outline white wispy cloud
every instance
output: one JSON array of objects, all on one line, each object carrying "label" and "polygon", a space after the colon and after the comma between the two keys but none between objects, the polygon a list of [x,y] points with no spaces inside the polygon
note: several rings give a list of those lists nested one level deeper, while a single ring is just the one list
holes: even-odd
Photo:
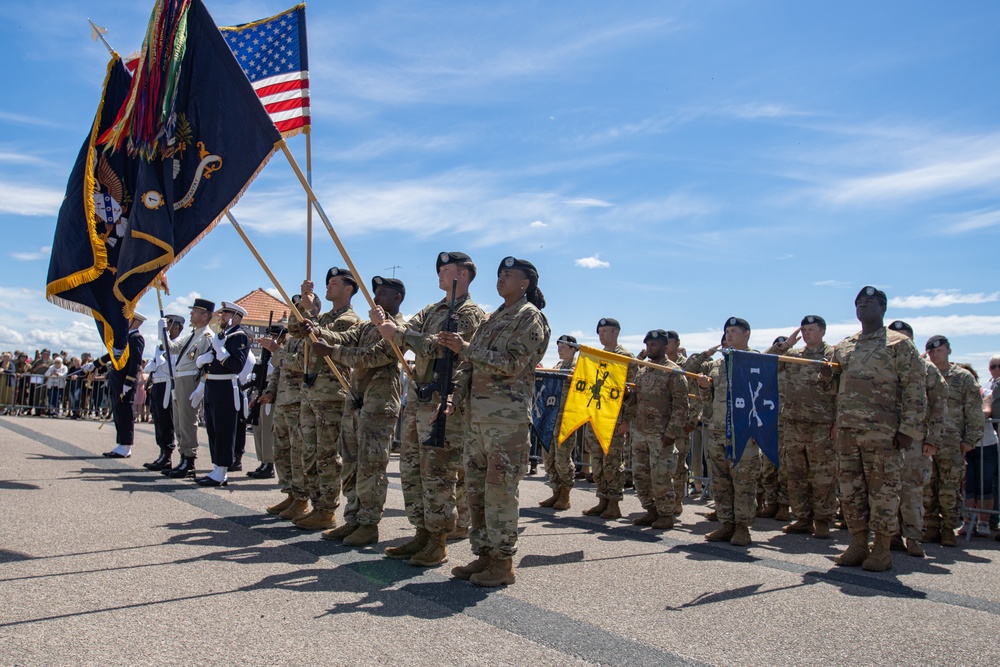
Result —
[{"label": "white wispy cloud", "polygon": [[15,183],[9,182],[0,182],[0,213],[6,213],[27,216],[55,216],[64,197],[63,191]]},{"label": "white wispy cloud", "polygon": [[10,256],[16,260],[21,261],[33,261],[50,257],[52,246],[41,246],[38,251],[16,252],[10,253]]},{"label": "white wispy cloud", "polygon": [[533,228],[537,228],[539,229],[547,227],[546,223],[543,222],[539,220],[538,220],[531,222],[529,226]]},{"label": "white wispy cloud", "polygon": [[335,151],[329,154],[329,159],[344,161],[364,161],[403,151],[429,152],[449,150],[460,146],[463,140],[457,135],[432,136],[428,137],[394,135],[379,137],[340,151]]},{"label": "white wispy cloud", "polygon": [[609,262],[599,259],[599,255],[596,254],[590,257],[579,258],[574,261],[576,266],[589,269],[603,269],[608,268],[611,266]]},{"label": "white wispy cloud", "polygon": [[980,304],[1000,301],[1000,292],[963,294],[958,290],[946,290],[937,289],[933,290],[926,290],[926,294],[902,296],[890,298],[887,304],[891,307],[907,309],[938,308],[962,304]]},{"label": "white wispy cloud", "polygon": [[1000,210],[996,209],[983,209],[956,216],[952,216],[941,225],[937,227],[942,233],[949,234],[955,234],[986,229],[995,226],[1000,225]]},{"label": "white wispy cloud", "polygon": [[849,287],[850,285],[848,282],[839,280],[829,279],[825,280],[813,282],[813,286],[826,287],[832,287],[840,289]]}]

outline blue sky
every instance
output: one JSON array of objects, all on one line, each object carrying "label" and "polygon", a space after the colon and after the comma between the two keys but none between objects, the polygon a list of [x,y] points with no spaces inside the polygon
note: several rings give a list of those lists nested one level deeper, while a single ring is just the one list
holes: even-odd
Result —
[{"label": "blue sky", "polygon": [[[727,316],[742,315],[755,327],[751,345],[766,347],[777,333],[789,333],[806,313],[825,316],[832,344],[857,330],[852,299],[863,284],[877,284],[891,296],[887,320],[902,318],[914,325],[919,347],[932,334],[950,336],[955,360],[972,362],[983,378],[990,354],[1000,352],[1000,117],[996,2],[765,3],[700,1],[667,3],[601,2],[312,2],[307,7],[312,95],[314,186],[364,278],[393,272],[407,283],[406,315],[439,298],[433,260],[442,249],[467,251],[481,268],[472,296],[491,310],[499,303],[493,280],[499,260],[512,253],[538,265],[553,336],[569,332],[596,346],[595,323],[604,315],[622,321],[622,342],[635,352],[650,328],[676,329],[691,352],[715,344]],[[152,3],[54,0],[28,10],[9,2],[1,8],[6,94],[0,104],[0,212],[6,261],[0,263],[0,349],[54,347],[76,352],[100,348],[93,322],[45,302],[44,287],[55,217],[73,161],[95,112],[108,53],[88,36],[87,16],[109,29],[108,40],[124,56],[140,47]],[[287,289],[295,291],[305,275],[305,196],[279,153],[233,210]],[[227,301],[270,283],[231,226],[223,223],[169,272],[168,310],[188,306],[195,296]],[[289,1],[206,2],[218,24],[236,24],[279,13]],[[343,262],[318,219],[314,227],[313,278]],[[304,165],[305,138],[288,141]],[[155,292],[139,308],[155,313]],[[355,309],[368,312],[359,294]]]}]

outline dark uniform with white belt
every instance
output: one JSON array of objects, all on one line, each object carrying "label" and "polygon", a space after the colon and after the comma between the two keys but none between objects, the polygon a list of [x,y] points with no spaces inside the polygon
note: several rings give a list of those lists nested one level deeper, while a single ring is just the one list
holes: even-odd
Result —
[{"label": "dark uniform with white belt", "polygon": [[[140,326],[147,318],[136,312],[130,322],[127,342],[128,358],[123,368],[119,370],[111,366],[108,375],[108,382],[117,437],[116,447],[103,455],[109,458],[127,458],[131,456],[131,450],[134,440],[134,423],[133,400],[135,393],[136,379],[144,350],[144,339],[138,330]],[[103,355],[98,364],[109,364],[111,359],[110,355]]]},{"label": "dark uniform with white belt", "polygon": [[234,459],[238,414],[241,407],[239,376],[246,362],[250,345],[249,338],[239,325],[246,311],[235,303],[223,301],[219,313],[224,325],[230,325],[212,339],[212,349],[198,358],[199,365],[206,368],[204,406],[205,421],[214,470],[199,480],[198,484],[204,486],[218,486],[226,484],[226,474]]}]

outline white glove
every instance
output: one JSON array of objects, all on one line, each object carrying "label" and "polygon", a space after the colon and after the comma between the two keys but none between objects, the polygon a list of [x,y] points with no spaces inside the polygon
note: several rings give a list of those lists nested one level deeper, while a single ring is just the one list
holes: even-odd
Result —
[{"label": "white glove", "polygon": [[86,372],[90,372],[94,370],[95,366],[95,364],[91,362],[89,362],[80,367]]},{"label": "white glove", "polygon": [[211,347],[220,355],[225,348],[224,346],[225,338],[221,338],[216,335],[210,337]]},{"label": "white glove", "polygon": [[167,330],[167,322],[164,318],[160,318],[157,323],[158,331],[162,331]]},{"label": "white glove", "polygon": [[204,398],[205,388],[205,382],[201,381],[196,388],[192,393],[190,397],[190,402],[193,408],[197,408]]},{"label": "white glove", "polygon": [[215,358],[214,354],[211,352],[207,352],[200,355],[196,358],[196,365],[200,368],[211,363]]},{"label": "white glove", "polygon": [[231,353],[224,347],[222,347],[221,350],[216,351],[216,356],[219,361],[224,361],[230,357]]},{"label": "white glove", "polygon": [[132,389],[132,385],[128,384],[124,384],[122,394],[125,395],[129,393]]}]

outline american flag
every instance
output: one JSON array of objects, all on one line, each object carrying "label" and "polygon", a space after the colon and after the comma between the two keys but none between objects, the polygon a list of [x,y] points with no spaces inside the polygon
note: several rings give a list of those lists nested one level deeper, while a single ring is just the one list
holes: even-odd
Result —
[{"label": "american flag", "polygon": [[278,15],[238,26],[220,27],[222,34],[278,130],[285,137],[293,136],[311,125],[305,11],[305,4],[300,4]]}]

